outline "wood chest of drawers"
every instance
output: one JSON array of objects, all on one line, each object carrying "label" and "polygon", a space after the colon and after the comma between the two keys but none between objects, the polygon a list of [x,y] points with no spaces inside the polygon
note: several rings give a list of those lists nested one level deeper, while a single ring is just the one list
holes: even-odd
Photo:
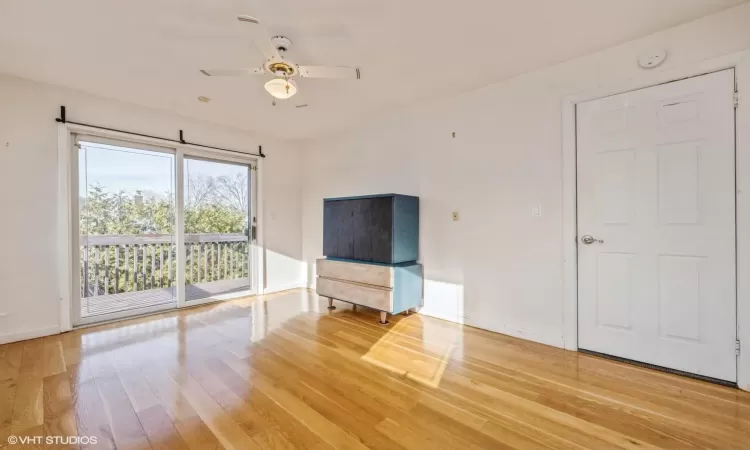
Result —
[{"label": "wood chest of drawers", "polygon": [[387,323],[387,314],[398,314],[422,306],[423,283],[422,266],[414,262],[395,264],[380,264],[328,259],[318,259],[316,267],[317,281],[317,294],[329,298],[329,307],[333,309],[332,300],[338,300],[375,309],[381,311],[381,323]]}]

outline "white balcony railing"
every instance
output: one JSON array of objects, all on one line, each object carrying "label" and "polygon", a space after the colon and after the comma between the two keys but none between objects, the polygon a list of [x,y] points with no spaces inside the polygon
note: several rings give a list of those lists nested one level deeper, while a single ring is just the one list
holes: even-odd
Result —
[{"label": "white balcony railing", "polygon": [[[81,279],[81,296],[85,298],[174,287],[176,278],[176,237],[172,235],[91,235],[80,237]],[[192,285],[217,281],[236,280],[248,278],[248,237],[243,234],[185,234],[186,261],[185,272],[186,284]]]}]

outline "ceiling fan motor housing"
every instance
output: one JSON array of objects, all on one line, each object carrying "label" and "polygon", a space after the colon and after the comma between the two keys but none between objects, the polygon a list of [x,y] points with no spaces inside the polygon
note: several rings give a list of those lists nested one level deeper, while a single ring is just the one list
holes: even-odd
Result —
[{"label": "ceiling fan motor housing", "polygon": [[293,77],[293,76],[297,75],[297,70],[296,66],[292,63],[284,62],[276,62],[272,61],[267,64],[266,68],[268,72],[277,76]]},{"label": "ceiling fan motor housing", "polygon": [[288,38],[284,36],[274,36],[271,40],[273,44],[278,51],[282,53],[287,51],[291,49],[292,45],[292,41]]}]

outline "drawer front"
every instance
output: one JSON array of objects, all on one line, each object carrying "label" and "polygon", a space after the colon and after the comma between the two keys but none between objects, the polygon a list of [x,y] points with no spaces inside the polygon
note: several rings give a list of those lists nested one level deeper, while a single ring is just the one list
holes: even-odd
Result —
[{"label": "drawer front", "polygon": [[319,259],[316,266],[317,276],[334,279],[390,288],[393,288],[393,268],[388,266],[384,266],[369,264],[363,264],[323,259]]},{"label": "drawer front", "polygon": [[317,280],[317,286],[316,290],[319,295],[349,302],[360,305],[369,307],[383,311],[392,311],[392,290],[350,283],[342,281],[319,277]]}]

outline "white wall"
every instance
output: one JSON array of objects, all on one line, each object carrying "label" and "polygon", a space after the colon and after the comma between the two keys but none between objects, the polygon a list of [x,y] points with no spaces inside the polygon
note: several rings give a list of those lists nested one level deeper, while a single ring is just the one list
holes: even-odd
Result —
[{"label": "white wall", "polygon": [[8,314],[0,319],[0,342],[55,332],[60,326],[59,300],[56,259],[57,219],[57,125],[54,120],[58,116],[60,105],[67,105],[69,120],[176,138],[179,128],[184,130],[188,141],[255,152],[260,143],[268,157],[264,160],[263,187],[265,204],[266,286],[269,291],[304,285],[306,265],[301,261],[300,158],[298,146],[153,110],[13,77],[0,76],[0,243],[0,314]]},{"label": "white wall", "polygon": [[[305,154],[305,179],[303,191],[303,254],[309,264],[308,282],[314,285],[314,260],[322,255],[322,198],[389,192],[417,195],[421,198],[421,225],[420,258],[426,272],[425,304],[422,313],[559,346],[564,346],[562,206],[562,102],[566,96],[645,76],[636,64],[637,55],[647,50],[667,48],[670,57],[660,71],[697,64],[701,61],[750,48],[750,3],[589,56],[538,71],[439,102],[424,105],[378,121],[346,135],[313,143]],[[532,206],[542,205],[542,217],[531,217]],[[452,222],[451,211],[460,212],[460,221]]]}]

